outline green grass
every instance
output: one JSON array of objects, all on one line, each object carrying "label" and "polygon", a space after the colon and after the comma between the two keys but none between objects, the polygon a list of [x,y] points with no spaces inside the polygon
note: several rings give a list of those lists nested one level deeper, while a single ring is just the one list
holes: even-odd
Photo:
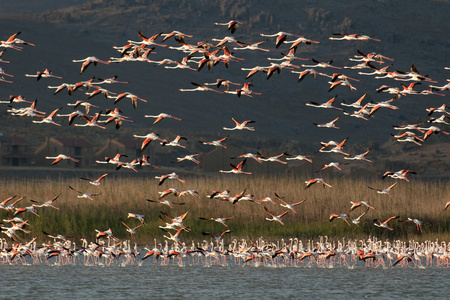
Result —
[{"label": "green grass", "polygon": [[[370,235],[380,239],[425,240],[448,239],[450,228],[450,210],[443,211],[445,204],[449,200],[450,188],[447,182],[415,181],[408,182],[400,181],[391,191],[392,197],[381,195],[367,188],[368,185],[382,189],[392,184],[393,179],[377,180],[368,182],[358,179],[335,179],[325,180],[334,188],[324,188],[316,184],[305,190],[305,179],[290,177],[221,176],[204,178],[189,177],[184,184],[176,181],[166,181],[163,186],[157,186],[157,180],[153,178],[116,178],[112,174],[104,179],[99,189],[78,178],[68,179],[32,179],[14,180],[2,179],[0,183],[2,187],[2,200],[14,195],[26,197],[15,206],[31,206],[30,198],[41,203],[61,194],[54,204],[61,209],[38,208],[39,218],[30,213],[23,213],[22,217],[29,220],[31,233],[29,236],[19,232],[21,239],[26,241],[37,235],[39,242],[50,240],[42,232],[67,235],[75,240],[82,238],[95,241],[96,229],[103,231],[111,228],[115,236],[122,239],[131,237],[120,221],[122,219],[132,227],[139,225],[136,219],[126,220],[128,212],[144,214],[147,224],[138,229],[134,240],[139,244],[152,244],[154,239],[163,240],[164,232],[157,227],[163,223],[159,220],[160,210],[175,217],[189,211],[184,223],[193,230],[180,233],[181,240],[187,242],[211,239],[200,233],[208,231],[218,235],[227,229],[233,230],[225,239],[248,239],[255,240],[261,237],[268,239],[291,238],[305,239],[326,236],[335,239],[345,238],[352,239],[365,238]],[[266,221],[265,205],[272,213],[279,214],[286,210],[277,203],[258,204],[246,201],[235,204],[205,197],[214,190],[222,191],[228,188],[232,196],[246,189],[246,194],[253,193],[256,200],[269,196],[274,197],[275,192],[290,204],[305,199],[304,203],[295,207],[297,215],[290,211],[283,219],[284,226],[276,222]],[[361,220],[360,226],[348,226],[344,221],[339,219],[329,222],[329,214],[334,213],[344,213],[349,211],[351,205],[350,201],[356,202],[366,200],[377,209],[368,212]],[[199,191],[199,198],[189,196],[179,199],[170,195],[166,198],[174,202],[185,202],[185,205],[175,205],[173,209],[158,203],[150,203],[145,199],[157,199],[158,191],[162,191],[172,186],[178,190],[193,189]],[[373,219],[384,220],[393,215],[399,215],[401,220],[410,217],[424,221],[422,233],[418,232],[414,224],[392,221],[393,232],[373,226]],[[67,187],[70,185],[81,191],[92,193],[101,192],[94,200],[76,198],[77,194]],[[199,217],[234,217],[227,222],[228,228],[219,223],[200,220]],[[349,215],[354,219],[363,212],[365,208],[358,208]],[[4,218],[8,215],[2,210],[0,216]]]}]

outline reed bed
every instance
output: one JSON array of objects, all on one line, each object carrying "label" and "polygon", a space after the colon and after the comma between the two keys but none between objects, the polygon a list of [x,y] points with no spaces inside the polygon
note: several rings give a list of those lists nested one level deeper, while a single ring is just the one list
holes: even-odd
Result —
[{"label": "reed bed", "polygon": [[[447,181],[399,181],[391,191],[391,196],[379,194],[367,187],[385,188],[393,183],[394,179],[374,180],[339,178],[324,179],[334,188],[324,188],[318,183],[305,190],[305,179],[293,176],[247,176],[217,175],[205,177],[186,177],[186,182],[166,181],[162,186],[158,186],[158,181],[152,177],[116,177],[112,174],[103,179],[100,186],[96,187],[78,178],[25,178],[20,180],[3,178],[0,182],[2,187],[1,198],[5,199],[14,195],[25,196],[15,207],[31,206],[30,198],[41,203],[59,195],[54,204],[61,210],[45,207],[36,209],[40,218],[26,211],[22,216],[32,225],[26,229],[31,230],[30,236],[18,233],[25,241],[36,236],[40,242],[49,240],[42,232],[64,235],[75,239],[84,238],[95,240],[96,229],[103,231],[111,228],[115,236],[121,239],[131,238],[121,220],[133,227],[139,225],[139,221],[134,219],[126,220],[128,212],[145,215],[146,224],[139,228],[133,240],[140,245],[152,244],[154,239],[163,240],[164,232],[158,226],[163,225],[159,217],[161,211],[176,217],[188,211],[184,224],[192,230],[180,234],[181,240],[189,242],[212,238],[201,234],[206,231],[218,235],[229,228],[233,232],[224,239],[255,239],[262,237],[267,239],[290,238],[308,239],[323,236],[335,239],[375,236],[381,239],[448,240],[450,231],[450,209],[443,211],[445,203],[450,200],[450,188]],[[269,196],[274,198],[276,193],[289,203],[307,200],[295,208],[296,214],[290,211],[283,218],[284,226],[276,222],[269,222],[264,207],[277,215],[287,210],[275,199],[276,204],[265,202],[261,204],[248,201],[230,202],[206,197],[214,190],[221,191],[229,189],[232,196],[245,190],[245,194],[253,194],[255,200]],[[191,189],[198,190],[198,197],[188,196],[180,198],[170,195],[165,198],[175,202],[183,202],[185,205],[174,205],[173,209],[165,205],[146,201],[146,199],[158,199],[158,192],[174,187],[180,191]],[[363,200],[369,202],[375,209],[370,209],[361,220],[359,227],[353,224],[349,226],[340,218],[329,223],[330,213],[349,213],[353,220],[366,210],[361,206],[350,213],[351,201],[356,202]],[[416,231],[416,224],[393,221],[389,223],[395,229],[391,231],[373,226],[373,219],[384,220],[398,214],[401,220],[409,217],[423,220],[423,232]],[[77,197],[77,193],[69,189],[69,185],[83,192],[101,193],[92,200]],[[227,222],[228,228],[217,222],[200,220],[199,217],[234,217]],[[1,210],[0,217],[6,218],[8,212]]]}]

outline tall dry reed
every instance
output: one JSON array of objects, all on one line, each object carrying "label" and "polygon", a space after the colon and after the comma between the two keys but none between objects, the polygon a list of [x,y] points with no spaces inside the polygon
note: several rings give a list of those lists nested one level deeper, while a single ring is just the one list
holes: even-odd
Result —
[{"label": "tall dry reed", "polygon": [[[382,238],[391,238],[423,240],[428,239],[448,239],[450,231],[450,210],[443,211],[444,205],[450,198],[450,188],[447,182],[433,181],[399,181],[391,191],[391,196],[379,194],[367,186],[383,189],[395,181],[389,178],[384,180],[336,179],[325,180],[334,188],[324,188],[318,183],[305,190],[305,179],[289,176],[235,176],[231,175],[206,177],[188,177],[185,184],[175,181],[166,181],[162,186],[158,186],[158,181],[151,177],[129,178],[116,178],[113,174],[104,178],[98,188],[78,178],[60,179],[43,178],[16,180],[3,179],[1,197],[5,199],[14,195],[26,197],[15,205],[22,208],[32,204],[31,200],[43,202],[60,195],[55,204],[60,210],[49,208],[38,208],[39,218],[28,212],[23,214],[24,218],[29,220],[31,232],[30,236],[19,233],[24,240],[36,236],[47,241],[42,232],[63,234],[70,237],[95,239],[96,231],[111,228],[118,238],[129,238],[130,234],[119,220],[123,220],[132,227],[139,225],[137,219],[126,220],[128,212],[138,213],[145,215],[146,224],[137,230],[135,241],[142,244],[150,243],[155,238],[162,239],[165,233],[157,227],[163,223],[159,218],[161,211],[176,217],[188,211],[184,224],[193,230],[181,233],[181,239],[192,240],[210,239],[200,234],[205,231],[219,235],[223,230],[231,229],[233,233],[227,237],[255,239],[260,237],[273,238],[287,237],[312,238],[319,236],[358,238],[370,235]],[[283,219],[285,225],[267,221],[268,214],[264,211],[264,207],[275,214],[279,214],[287,210],[280,206],[280,201],[259,203],[243,201],[233,204],[228,201],[206,198],[213,190],[222,191],[226,189],[230,190],[230,194],[235,195],[245,190],[245,194],[253,194],[255,200],[269,196],[275,198],[275,192],[288,203],[306,201],[295,207],[296,213],[290,211]],[[198,197],[187,196],[179,199],[171,195],[165,197],[171,201],[186,203],[182,205],[174,205],[174,209],[162,204],[149,202],[145,199],[158,199],[158,193],[170,187],[180,190],[195,189],[200,193]],[[357,202],[363,200],[369,202],[375,209],[370,209],[358,225],[348,226],[344,221],[339,219],[329,222],[330,213],[349,213],[351,218],[356,218],[365,210],[361,206],[350,213],[351,201]],[[393,231],[375,227],[372,219],[384,220],[395,215],[400,216],[400,221],[409,218],[416,218],[423,221],[423,233],[418,232],[414,224],[392,221]],[[91,193],[101,193],[92,200],[77,198],[77,193],[69,189],[69,185],[81,191]],[[234,217],[227,222],[228,228],[216,222],[199,220],[200,217]],[[2,217],[7,218],[7,211],[1,211]]]}]

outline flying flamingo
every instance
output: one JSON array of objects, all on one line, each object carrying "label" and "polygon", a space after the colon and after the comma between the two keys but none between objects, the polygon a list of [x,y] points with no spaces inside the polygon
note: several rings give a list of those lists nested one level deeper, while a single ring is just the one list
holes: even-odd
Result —
[{"label": "flying flamingo", "polygon": [[39,121],[33,120],[33,123],[44,123],[53,124],[58,126],[62,126],[61,125],[53,121],[53,117],[58,111],[62,109],[62,107],[60,107],[51,112],[48,116],[44,117],[40,117],[43,119]]},{"label": "flying flamingo", "polygon": [[84,106],[86,114],[88,114],[91,106],[92,107],[99,108],[99,106],[94,105],[86,101],[79,100],[74,103],[67,103],[68,106],[73,106],[74,108],[75,109],[79,107],[80,106]]},{"label": "flying flamingo", "polygon": [[380,220],[376,219],[372,220],[374,221],[374,225],[378,227],[387,229],[392,231],[394,229],[390,227],[389,228],[388,223],[389,221],[395,219],[399,218],[399,216],[395,216],[388,218],[386,221],[382,222]]},{"label": "flying flamingo", "polygon": [[213,237],[218,244],[220,244],[222,238],[224,234],[229,233],[233,232],[232,231],[228,229],[228,230],[223,231],[219,236],[217,236],[210,232],[202,232],[203,235],[209,235]]},{"label": "flying flamingo", "polygon": [[97,187],[98,188],[101,182],[100,183],[101,179],[102,179],[108,175],[110,174],[108,173],[106,173],[102,175],[98,178],[94,180],[89,178],[84,177],[80,177],[80,179],[88,181],[89,183]]},{"label": "flying flamingo", "polygon": [[219,172],[224,173],[244,174],[248,174],[249,175],[253,173],[249,172],[244,172],[242,169],[245,164],[246,160],[245,158],[244,160],[240,162],[237,166],[234,166],[234,165],[230,163],[230,165],[232,169],[227,171],[223,170],[219,170]]},{"label": "flying flamingo", "polygon": [[98,63],[107,64],[109,64],[109,61],[104,61],[99,59],[94,56],[90,56],[83,59],[77,60],[72,60],[72,62],[83,62],[81,67],[80,74],[83,74],[87,67],[93,63],[96,67]]},{"label": "flying flamingo", "polygon": [[268,41],[266,40],[258,42],[252,44],[248,44],[242,43],[240,43],[246,46],[236,47],[234,47],[233,50],[260,50],[266,52],[271,52],[269,51],[271,50],[259,47],[262,44]]},{"label": "flying flamingo", "polygon": [[268,215],[269,214],[272,217],[270,218],[266,218],[266,220],[270,221],[274,221],[278,222],[282,225],[284,225],[281,218],[289,212],[287,211],[286,211],[278,215],[276,215],[272,214],[264,205],[264,209]]},{"label": "flying flamingo", "polygon": [[137,100],[139,100],[144,102],[148,102],[148,101],[137,96],[129,92],[124,92],[119,94],[115,97],[115,99],[114,104],[118,103],[121,99],[126,98],[130,98],[132,102],[133,107],[136,109],[137,107]]},{"label": "flying flamingo", "polygon": [[122,224],[127,228],[126,230],[131,234],[131,238],[133,238],[135,234],[137,229],[143,225],[144,224],[141,224],[137,226],[132,228],[126,224],[123,220],[121,220]]},{"label": "flying flamingo", "polygon": [[379,39],[374,38],[367,35],[351,34],[333,33],[333,37],[329,37],[330,40],[361,40],[365,41],[369,40],[380,41]]},{"label": "flying flamingo", "polygon": [[164,34],[161,34],[161,36],[165,36],[164,37],[162,41],[163,42],[170,38],[171,37],[176,36],[176,37],[184,39],[184,37],[194,37],[191,35],[185,34],[179,31],[172,31],[172,32]]},{"label": "flying flamingo", "polygon": [[142,49],[143,48],[146,46],[150,46],[154,45],[162,47],[167,47],[167,45],[159,44],[154,41],[163,34],[162,32],[154,35],[149,38],[148,38],[140,31],[138,31],[139,38],[140,36],[142,40],[140,42],[128,40],[127,42],[131,44],[141,45]]},{"label": "flying flamingo", "polygon": [[54,75],[52,73],[50,69],[47,68],[43,71],[37,71],[37,74],[25,74],[26,77],[36,77],[38,82],[41,78],[46,78],[51,77],[55,78],[62,79],[62,77]]},{"label": "flying flamingo", "polygon": [[55,157],[52,157],[46,156],[45,159],[54,159],[54,161],[50,164],[53,165],[54,165],[58,163],[62,160],[71,160],[75,162],[79,162],[79,160],[63,154],[60,154]]},{"label": "flying flamingo", "polygon": [[166,199],[158,200],[146,199],[147,201],[157,203],[163,204],[169,206],[171,208],[173,208],[173,205],[183,205],[186,203],[177,203],[170,201]]},{"label": "flying flamingo", "polygon": [[405,220],[399,220],[399,222],[412,222],[416,225],[416,229],[421,232],[422,232],[422,228],[421,226],[423,223],[424,222],[415,218],[409,218],[409,217]]},{"label": "flying flamingo", "polygon": [[172,141],[168,141],[164,139],[163,140],[162,139],[160,144],[163,146],[172,146],[176,147],[186,148],[186,146],[180,144],[179,142],[181,139],[186,140],[187,140],[187,138],[183,137],[179,135]]},{"label": "flying flamingo", "polygon": [[210,88],[207,87],[194,82],[191,82],[192,85],[196,86],[196,88],[190,89],[180,89],[178,90],[184,92],[191,91],[213,91],[219,93],[224,93],[224,92]]},{"label": "flying flamingo", "polygon": [[226,227],[228,227],[226,223],[224,222],[226,221],[234,218],[232,217],[220,217],[216,218],[210,217],[212,218],[207,218],[199,217],[200,220],[210,221],[214,221],[220,223]]},{"label": "flying flamingo", "polygon": [[198,165],[199,163],[200,165],[200,161],[195,158],[196,157],[202,154],[200,153],[196,154],[186,155],[187,156],[177,158],[177,162],[182,162],[180,161],[188,160],[193,162]]},{"label": "flying flamingo", "polygon": [[327,187],[332,188],[332,186],[327,183],[321,178],[315,178],[307,181],[305,181],[306,187],[305,185],[305,189],[307,189],[311,186],[316,183],[322,183],[322,184],[324,188]]},{"label": "flying flamingo", "polygon": [[335,219],[342,219],[350,226],[351,226],[349,222],[348,223],[349,215],[348,213],[338,214],[332,213],[329,218],[330,223],[331,222]]},{"label": "flying flamingo", "polygon": [[222,144],[222,142],[224,142],[227,138],[228,140],[228,134],[227,136],[221,139],[207,142],[202,141],[198,141],[201,143],[205,145],[210,145],[218,147],[221,147],[226,149],[227,147]]},{"label": "flying flamingo", "polygon": [[159,176],[155,176],[155,178],[159,180],[158,185],[162,185],[165,181],[169,179],[173,180],[177,180],[183,183],[185,183],[185,180],[180,179],[176,173],[175,172],[171,172],[173,173],[166,174]]},{"label": "flying flamingo", "polygon": [[215,22],[214,25],[222,25],[227,26],[227,29],[231,31],[232,35],[234,33],[239,26],[244,26],[249,28],[253,28],[253,26],[249,25],[239,21],[233,20],[230,21],[226,23],[223,23]]},{"label": "flying flamingo", "polygon": [[82,116],[86,121],[86,123],[84,124],[76,124],[73,126],[83,127],[87,126],[92,127],[98,127],[102,129],[106,129],[107,128],[98,124],[98,120],[101,114],[101,110],[100,112],[96,113],[94,117],[91,119],[86,115],[85,114]]},{"label": "flying flamingo", "polygon": [[313,58],[311,60],[316,64],[312,65],[305,65],[303,64],[300,66],[310,68],[319,67],[324,68],[328,68],[343,69],[340,67],[332,66],[333,61],[331,60],[328,62],[321,62]]},{"label": "flying flamingo", "polygon": [[338,127],[334,124],[339,120],[340,116],[338,116],[338,117],[327,123],[322,124],[312,123],[318,127],[333,128],[338,129],[341,127]]},{"label": "flying flamingo", "polygon": [[321,103],[314,102],[312,101],[304,105],[318,108],[331,108],[339,110],[343,110],[344,109],[333,106],[333,104],[337,98],[338,97],[336,94],[336,96],[325,102],[320,104]]},{"label": "flying flamingo", "polygon": [[[58,199],[59,195],[58,195],[54,197],[49,200],[44,202],[41,204],[35,204],[36,207],[51,207],[55,209],[60,210],[60,208],[54,206],[53,203],[55,201]],[[36,201],[31,201],[34,202]]]},{"label": "flying flamingo", "polygon": [[391,194],[390,196],[390,191],[397,183],[396,181],[395,183],[384,189],[378,189],[368,186],[369,188],[377,191],[377,193],[382,194],[389,195],[391,198],[392,196]]},{"label": "flying flamingo", "polygon": [[306,201],[306,199],[303,200],[295,203],[289,204],[285,201],[276,193],[275,194],[276,198],[282,202],[281,204],[280,202],[280,206],[284,207],[293,211],[296,215],[297,213],[294,208],[294,206],[299,205]]},{"label": "flying flamingo", "polygon": [[271,34],[272,35],[264,34],[260,34],[260,36],[269,37],[277,37],[276,40],[276,44],[275,42],[276,48],[277,48],[288,39],[286,38],[290,36],[300,37],[302,37],[298,35],[292,34],[285,32],[277,32],[279,33]]},{"label": "flying flamingo", "polygon": [[364,206],[368,209],[376,209],[367,202],[365,201],[354,202],[350,201],[350,202],[352,205],[350,209],[350,211],[352,211],[358,207],[363,206]]},{"label": "flying flamingo", "polygon": [[241,123],[237,122],[234,118],[231,119],[235,122],[236,126],[232,128],[229,128],[223,127],[224,130],[241,130],[246,129],[251,131],[255,131],[254,127],[251,127],[245,126],[250,123],[254,123],[256,121],[248,120],[244,121]]},{"label": "flying flamingo", "polygon": [[142,144],[141,147],[141,152],[145,150],[150,143],[151,141],[156,140],[161,140],[159,137],[159,135],[155,133],[150,133],[144,136],[137,135],[133,135],[134,137],[139,138],[143,138],[145,139]]}]

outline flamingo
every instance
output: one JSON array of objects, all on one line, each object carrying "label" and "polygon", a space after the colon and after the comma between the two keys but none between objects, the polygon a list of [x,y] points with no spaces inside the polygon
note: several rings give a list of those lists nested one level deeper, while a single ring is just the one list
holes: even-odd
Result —
[{"label": "flamingo", "polygon": [[230,163],[231,169],[232,170],[219,170],[219,172],[224,173],[244,174],[248,174],[249,175],[253,173],[249,172],[246,172],[242,170],[243,166],[245,165],[246,159],[245,159],[238,164],[239,165],[234,166],[234,165]]},{"label": "flamingo", "polygon": [[281,204],[280,202],[280,206],[284,207],[288,209],[289,209],[296,214],[298,214],[297,213],[294,208],[294,206],[299,205],[306,201],[306,199],[303,200],[295,203],[289,204],[285,201],[276,193],[275,194],[276,198],[282,202]]},{"label": "flamingo", "polygon": [[80,177],[80,179],[88,181],[89,183],[97,187],[98,188],[100,184],[102,179],[110,174],[108,173],[106,173],[102,175],[101,176],[94,180],[89,178],[84,177]]},{"label": "flamingo", "polygon": [[185,183],[185,180],[180,179],[176,173],[177,172],[171,172],[173,173],[166,174],[159,176],[155,176],[155,178],[159,180],[158,185],[162,185],[165,181],[169,179],[173,180],[177,180],[183,183]]},{"label": "flamingo", "polygon": [[276,38],[276,42],[275,44],[276,48],[279,48],[280,45],[286,41],[289,36],[301,37],[301,36],[280,31],[280,32],[273,34],[262,34],[261,32],[260,36],[269,37],[278,37]]},{"label": "flamingo", "polygon": [[26,77],[36,77],[38,82],[41,78],[46,78],[51,77],[55,78],[62,79],[62,77],[54,75],[52,73],[50,69],[47,68],[43,71],[37,71],[37,74],[25,74]]},{"label": "flamingo", "polygon": [[174,139],[174,140],[169,142],[170,141],[164,140],[166,139],[161,140],[161,143],[159,143],[163,146],[172,146],[176,147],[186,148],[186,146],[180,144],[179,142],[181,139],[186,140],[188,139],[179,135]]},{"label": "flamingo", "polygon": [[141,147],[141,152],[145,150],[150,143],[151,141],[156,140],[161,140],[159,137],[159,135],[155,133],[150,133],[144,136],[138,135],[133,135],[134,137],[139,138],[143,138],[145,139],[142,144]]},{"label": "flamingo", "polygon": [[169,206],[171,208],[173,208],[173,205],[183,205],[186,203],[177,203],[170,201],[166,199],[162,200],[158,200],[146,199],[147,201],[157,203],[163,204]]},{"label": "flamingo", "polygon": [[116,74],[115,76],[108,78],[104,79],[98,78],[99,82],[93,83],[94,84],[105,84],[122,83],[128,83],[130,82],[121,81],[117,80],[118,76]]},{"label": "flamingo", "polygon": [[320,42],[309,39],[304,37],[305,36],[301,36],[296,39],[292,41],[285,41],[285,43],[292,43],[292,46],[291,44],[290,49],[296,47],[302,43],[304,43],[308,45],[312,44],[312,43],[316,44],[320,43]]},{"label": "flamingo", "polygon": [[246,79],[248,79],[258,72],[260,71],[266,73],[267,73],[269,67],[256,66],[252,68],[241,68],[241,70],[246,71],[250,71],[245,78]]},{"label": "flamingo", "polygon": [[353,219],[351,220],[353,224],[354,224],[359,227],[360,219],[368,212],[369,208],[367,208],[364,212],[355,219]]},{"label": "flamingo", "polygon": [[135,234],[137,229],[141,227],[144,224],[141,224],[137,226],[132,228],[128,225],[122,220],[121,219],[121,223],[128,229],[125,230],[131,234],[131,238],[133,238]]},{"label": "flamingo", "polygon": [[200,161],[195,158],[196,157],[202,154],[200,153],[196,154],[194,154],[183,156],[185,157],[177,158],[177,162],[182,162],[180,161],[188,160],[193,162],[198,165],[199,163],[200,165]]},{"label": "flamingo", "polygon": [[347,80],[338,80],[340,81],[328,82],[330,85],[330,87],[328,91],[329,92],[336,88],[336,87],[340,85],[343,86],[347,86],[350,90],[351,91],[358,90]]},{"label": "flamingo", "polygon": [[361,201],[357,202],[350,201],[350,202],[352,205],[350,209],[350,211],[352,211],[357,208],[361,206],[365,206],[368,209],[375,209],[374,207],[369,204],[369,203],[365,201]]},{"label": "flamingo", "polygon": [[185,34],[179,31],[172,31],[172,32],[164,34],[161,34],[161,36],[165,36],[164,37],[162,41],[163,42],[170,38],[171,37],[176,36],[176,37],[184,39],[184,37],[194,37],[191,35]]},{"label": "flamingo", "polygon": [[402,169],[400,170],[395,172],[391,171],[387,171],[383,174],[382,179],[389,177],[396,179],[401,179],[406,181],[409,182],[409,181],[406,176],[409,173],[413,174],[417,174],[417,173],[411,170],[408,170]]},{"label": "flamingo", "polygon": [[234,34],[234,33],[239,26],[244,26],[249,28],[253,28],[253,26],[251,25],[246,24],[242,22],[234,20],[232,20],[226,23],[223,23],[215,22],[214,25],[222,25],[227,26],[227,29],[231,31],[232,34]]},{"label": "flamingo", "polygon": [[73,126],[86,127],[84,126],[94,127],[98,127],[102,129],[106,129],[107,128],[98,124],[98,120],[101,114],[101,110],[100,112],[96,113],[94,117],[92,119],[88,119],[90,118],[84,114],[83,117],[86,121],[86,123],[84,124],[76,124]]},{"label": "flamingo", "polygon": [[339,170],[343,170],[338,166],[343,164],[344,163],[335,162],[331,162],[327,164],[319,171],[332,167],[333,167]]},{"label": "flamingo", "polygon": [[62,126],[61,125],[53,121],[53,117],[58,111],[62,109],[62,107],[60,107],[51,112],[48,116],[44,117],[40,117],[43,119],[39,121],[33,120],[33,123],[44,123],[53,124],[58,126]]},{"label": "flamingo", "polygon": [[144,219],[145,219],[144,215],[140,214],[132,213],[128,213],[127,218],[127,219],[134,218],[140,221],[142,225],[143,224],[146,224]]},{"label": "flamingo", "polygon": [[305,189],[307,189],[313,185],[313,184],[318,183],[322,183],[322,184],[324,188],[327,187],[332,188],[332,186],[324,181],[322,178],[315,178],[307,181],[305,181],[306,187],[305,185]]},{"label": "flamingo", "polygon": [[330,213],[329,221],[331,222],[335,219],[342,219],[350,226],[351,226],[349,222],[348,221],[349,217],[350,218],[348,213],[338,214],[332,213],[331,215]]},{"label": "flamingo", "polygon": [[388,195],[388,196],[392,197],[392,195],[390,195],[390,191],[397,183],[396,181],[395,183],[384,189],[378,189],[368,186],[369,188],[377,191],[377,193],[382,194]]},{"label": "flamingo", "polygon": [[251,97],[253,96],[250,94],[261,95],[262,95],[262,93],[254,92],[248,88],[253,84],[249,83],[244,83],[243,87],[240,89],[238,89],[235,91],[239,98],[241,95],[245,95]]},{"label": "flamingo", "polygon": [[243,154],[235,157],[231,157],[230,159],[243,158],[251,158],[255,160],[256,161],[261,164],[262,162],[261,158],[259,154],[247,153],[245,154]]},{"label": "flamingo", "polygon": [[309,162],[310,163],[312,163],[312,161],[308,156],[300,155],[293,155],[285,152],[284,155],[287,155],[286,160],[305,160]]},{"label": "flamingo", "polygon": [[219,236],[217,236],[213,234],[210,232],[202,232],[203,235],[208,235],[212,236],[217,243],[217,244],[221,244],[220,243],[224,234],[229,233],[233,232],[232,231],[228,229],[228,230],[223,231]]},{"label": "flamingo", "polygon": [[60,208],[54,206],[53,203],[53,202],[57,200],[60,195],[58,195],[54,197],[49,200],[44,202],[41,204],[35,204],[35,207],[51,207],[55,209],[60,210]]},{"label": "flamingo", "polygon": [[339,120],[340,116],[338,116],[338,117],[327,123],[322,124],[312,123],[318,127],[333,128],[338,129],[341,127],[338,127],[334,124]]},{"label": "flamingo", "polygon": [[423,223],[424,222],[415,218],[411,218],[409,217],[405,220],[399,220],[399,222],[412,222],[416,225],[416,229],[421,232],[422,232],[422,228],[421,226]]},{"label": "flamingo", "polygon": [[278,215],[276,215],[272,214],[264,205],[264,209],[268,215],[269,214],[272,217],[270,218],[266,218],[266,220],[270,221],[274,221],[278,222],[282,225],[284,225],[284,224],[281,218],[287,214],[289,212],[287,211],[286,211]]},{"label": "flamingo", "polygon": [[257,153],[261,161],[265,161],[278,162],[283,164],[287,164],[287,162],[280,160],[281,157],[285,155],[285,153],[282,153],[278,155],[269,157],[263,155],[258,152]]},{"label": "flamingo", "polygon": [[207,142],[202,141],[198,141],[204,145],[210,145],[218,147],[221,147],[227,149],[227,147],[221,143],[224,142],[227,138],[228,140],[228,134],[227,136],[221,139]]},{"label": "flamingo", "polygon": [[[259,47],[262,44],[268,41],[266,40],[265,40],[251,44],[240,43],[242,44],[241,46],[242,47],[234,47],[233,50],[258,50],[266,52],[271,52],[269,51],[271,50]],[[243,45],[245,45],[246,46],[242,46]]]},{"label": "flamingo", "polygon": [[374,38],[367,35],[351,34],[333,33],[333,36],[328,38],[330,39],[328,40],[361,40],[365,41],[369,40],[380,41],[379,39]]},{"label": "flamingo", "polygon": [[368,150],[363,153],[359,154],[358,154],[354,156],[350,157],[349,156],[345,156],[344,159],[351,160],[363,160],[369,162],[373,162],[365,157],[371,150],[371,149]]},{"label": "flamingo", "polygon": [[170,189],[167,189],[161,192],[157,192],[159,193],[159,199],[161,199],[167,196],[168,195],[173,194],[174,196],[178,196],[179,192],[177,189],[173,188],[168,188]]},{"label": "flamingo", "polygon": [[354,58],[349,58],[349,60],[354,61],[373,62],[371,61],[376,62],[380,64],[384,63],[383,58],[389,60],[393,61],[393,59],[382,55],[375,52],[370,53],[366,55],[361,51],[357,49],[357,51],[358,55],[354,55]]},{"label": "flamingo", "polygon": [[304,67],[311,68],[317,67],[324,68],[328,68],[343,69],[340,67],[330,65],[334,62],[331,60],[328,62],[321,62],[313,58],[311,59],[315,64],[313,65],[305,65],[303,64],[300,66]]},{"label": "flamingo", "polygon": [[303,80],[307,75],[311,74],[314,79],[319,75],[326,76],[326,74],[318,72],[315,70],[311,68],[309,68],[302,71],[297,71],[293,70],[290,72],[294,73],[299,74],[298,80],[297,81],[299,82]]},{"label": "flamingo", "polygon": [[180,89],[178,90],[184,92],[191,91],[211,91],[219,93],[224,93],[221,91],[210,88],[207,87],[194,82],[191,82],[192,85],[196,86],[196,88],[190,89]]},{"label": "flamingo", "polygon": [[225,222],[225,221],[233,219],[233,217],[224,217],[212,218],[214,217],[209,218],[199,217],[200,220],[210,221],[214,221],[219,223],[225,226],[225,227],[229,227],[228,226]]},{"label": "flamingo", "polygon": [[115,104],[119,103],[118,102],[124,98],[130,98],[132,102],[134,109],[137,109],[137,100],[143,101],[144,102],[148,102],[148,101],[137,96],[129,92],[125,92],[118,94],[115,98],[114,104]]},{"label": "flamingo", "polygon": [[156,119],[153,123],[153,125],[162,121],[163,119],[168,118],[173,119],[178,121],[182,121],[182,119],[177,117],[175,117],[169,114],[163,113],[161,113],[157,115],[144,115],[145,118],[156,118]]},{"label": "flamingo", "polygon": [[146,46],[152,46],[154,45],[162,47],[166,47],[168,45],[159,44],[154,41],[163,34],[162,32],[154,35],[149,38],[148,38],[140,31],[138,31],[139,38],[140,36],[142,40],[140,42],[128,40],[127,42],[134,45],[139,45],[143,48]]},{"label": "flamingo", "polygon": [[325,102],[320,104],[320,103],[315,102],[311,101],[310,103],[307,103],[304,105],[318,108],[331,108],[339,110],[343,110],[344,109],[333,106],[333,104],[337,98],[338,97],[336,94],[336,96]]},{"label": "flamingo", "polygon": [[91,106],[92,107],[99,108],[99,106],[94,105],[86,101],[79,100],[74,103],[67,103],[68,106],[73,106],[74,108],[75,109],[79,107],[80,106],[84,106],[86,114],[88,114]]},{"label": "flamingo", "polygon": [[79,162],[79,160],[71,157],[64,154],[60,154],[55,157],[46,156],[45,159],[51,159],[55,160],[50,164],[53,165],[58,163],[62,160],[71,160],[75,162]]},{"label": "flamingo", "polygon": [[388,218],[386,221],[382,222],[380,220],[376,219],[372,220],[374,221],[374,225],[378,227],[387,229],[392,231],[394,229],[390,227],[389,228],[388,223],[389,221],[394,219],[398,219],[400,217],[398,216],[395,216]]},{"label": "flamingo", "polygon": [[80,69],[80,74],[83,74],[84,72],[88,67],[90,65],[93,63],[96,67],[98,63],[107,64],[109,64],[109,61],[104,61],[99,59],[94,56],[90,56],[83,59],[76,60],[72,60],[72,62],[82,62],[81,71]]},{"label": "flamingo", "polygon": [[245,126],[250,123],[254,123],[256,121],[248,120],[244,121],[241,123],[237,122],[234,118],[231,119],[235,122],[236,126],[232,128],[223,127],[224,130],[241,130],[246,129],[251,131],[255,131],[254,127],[251,127]]},{"label": "flamingo", "polygon": [[220,47],[224,45],[229,42],[237,44],[239,46],[243,45],[242,42],[239,41],[233,37],[227,36],[222,39],[219,39],[213,38],[212,41],[216,41],[220,42],[214,47]]}]

